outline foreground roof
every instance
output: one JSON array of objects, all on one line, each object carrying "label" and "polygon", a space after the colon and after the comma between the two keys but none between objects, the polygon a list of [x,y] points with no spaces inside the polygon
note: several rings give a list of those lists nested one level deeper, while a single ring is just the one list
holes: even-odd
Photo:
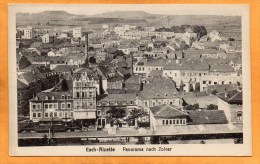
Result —
[{"label": "foreground roof", "polygon": [[189,116],[191,120],[190,124],[224,124],[228,123],[228,121],[225,114],[223,110],[203,110],[199,111],[189,111]]},{"label": "foreground roof", "polygon": [[168,105],[159,105],[161,106],[150,107],[150,109],[153,114],[155,118],[168,118],[185,117],[189,115],[186,112],[182,111],[178,108],[176,106]]}]

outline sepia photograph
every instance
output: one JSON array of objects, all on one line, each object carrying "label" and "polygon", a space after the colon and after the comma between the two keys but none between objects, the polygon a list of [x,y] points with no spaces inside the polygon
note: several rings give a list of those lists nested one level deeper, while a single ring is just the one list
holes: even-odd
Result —
[{"label": "sepia photograph", "polygon": [[249,7],[245,5],[180,5],[83,5],[11,4],[9,8],[9,89],[10,155],[48,155],[123,156],[142,156],[208,155],[233,156],[251,154],[251,111],[249,31]]}]

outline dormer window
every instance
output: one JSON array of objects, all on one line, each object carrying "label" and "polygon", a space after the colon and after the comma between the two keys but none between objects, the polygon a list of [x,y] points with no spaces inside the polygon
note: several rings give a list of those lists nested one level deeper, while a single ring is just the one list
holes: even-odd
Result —
[{"label": "dormer window", "polygon": [[52,100],[56,99],[54,98],[56,97],[52,96]]},{"label": "dormer window", "polygon": [[45,100],[48,100],[48,96],[45,96]]},{"label": "dormer window", "polygon": [[39,100],[38,95],[37,97],[36,95],[35,100]]},{"label": "dormer window", "polygon": [[63,95],[60,97],[63,99],[65,99],[65,96]]},{"label": "dormer window", "polygon": [[70,95],[67,95],[67,99],[70,99]]}]

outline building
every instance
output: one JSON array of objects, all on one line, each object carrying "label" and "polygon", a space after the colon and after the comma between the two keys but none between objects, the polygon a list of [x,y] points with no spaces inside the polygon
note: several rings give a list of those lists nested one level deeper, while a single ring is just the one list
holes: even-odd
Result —
[{"label": "building", "polygon": [[30,120],[37,122],[45,118],[60,118],[66,121],[70,120],[75,117],[74,116],[73,103],[73,99],[72,92],[42,92],[37,94],[34,98],[30,100]]},{"label": "building", "polygon": [[157,126],[163,126],[161,125],[168,126],[172,126],[172,125],[176,126],[187,125],[188,118],[189,116],[187,112],[183,111],[179,108],[175,106],[171,105],[167,105],[163,104],[158,106],[150,107],[150,127],[154,129],[155,131]]},{"label": "building", "polygon": [[148,77],[144,82],[143,86],[143,90],[138,94],[137,101],[138,106],[145,107],[145,108],[150,107],[152,107],[164,104],[169,105],[174,105],[178,107],[182,107],[182,99],[179,93],[176,88],[175,84],[170,78],[166,77],[158,76],[154,76],[156,77]]},{"label": "building", "polygon": [[80,27],[76,27],[74,28],[73,29],[73,38],[81,38],[82,36],[82,28]]},{"label": "building", "polygon": [[126,92],[135,93],[140,91],[141,89],[142,84],[141,77],[138,75],[132,74],[125,82],[125,86],[124,88]]},{"label": "building", "polygon": [[218,75],[209,75],[201,77],[200,82],[200,91],[202,91],[206,89],[207,89],[208,86],[215,85],[219,85],[234,84],[241,85],[242,83],[242,77],[240,76],[229,76],[223,75],[225,76],[221,75],[217,76]]},{"label": "building", "polygon": [[23,34],[22,38],[25,39],[32,39],[34,36],[34,29],[32,27],[28,26],[28,27],[23,29]]},{"label": "building", "polygon": [[111,116],[109,111],[113,108],[116,108],[121,109],[126,111],[126,115],[128,115],[130,110],[137,108],[136,99],[136,94],[126,93],[124,94],[109,94],[105,96],[99,98],[97,102],[97,126],[102,128],[106,127],[106,125],[110,123]]},{"label": "building", "polygon": [[50,42],[50,38],[49,34],[44,34],[42,37],[42,43],[49,43]]},{"label": "building", "polygon": [[133,72],[134,74],[138,74],[142,76],[143,77],[147,77],[152,70],[163,70],[164,65],[165,65],[169,62],[171,61],[167,59],[156,59],[150,58],[148,59],[141,59],[134,64],[133,67]]},{"label": "building", "polygon": [[242,91],[234,90],[232,91],[221,93],[218,95],[218,109],[224,111],[229,123],[242,123],[243,121],[243,109],[242,104],[243,106],[243,100]]},{"label": "building", "polygon": [[89,124],[94,125],[95,125],[96,115],[96,96],[100,94],[99,81],[98,77],[94,74],[94,72],[86,68],[81,68],[74,71],[73,86],[73,100],[74,114],[74,118],[77,119],[86,120]]}]

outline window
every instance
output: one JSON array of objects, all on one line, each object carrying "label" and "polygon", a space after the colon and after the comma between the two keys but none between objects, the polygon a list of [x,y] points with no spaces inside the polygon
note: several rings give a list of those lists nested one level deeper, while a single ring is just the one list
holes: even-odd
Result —
[{"label": "window", "polygon": [[166,120],[166,125],[168,125],[168,120]]},{"label": "window", "polygon": [[206,84],[206,81],[203,81],[203,84]]},{"label": "window", "polygon": [[169,124],[172,124],[172,120],[169,120]]},{"label": "window", "polygon": [[179,124],[179,119],[177,119],[176,122],[176,124]]},{"label": "window", "polygon": [[33,118],[37,117],[36,116],[36,113],[33,113]]},{"label": "window", "polygon": [[92,107],[93,105],[93,103],[89,103],[89,106]]},{"label": "window", "polygon": [[32,108],[35,109],[36,109],[36,105],[32,105]]},{"label": "window", "polygon": [[217,82],[214,82],[214,84],[217,84]]},{"label": "window", "polygon": [[68,109],[72,108],[71,107],[71,103],[68,103],[67,106]]},{"label": "window", "polygon": [[64,112],[65,116],[66,119],[68,117],[68,113],[66,112]]},{"label": "window", "polygon": [[37,117],[41,118],[39,117],[41,117],[41,113],[37,113]]},{"label": "window", "polygon": [[57,112],[54,112],[54,117],[57,117]]},{"label": "window", "polygon": [[53,113],[51,111],[50,116],[51,117],[53,117]]},{"label": "window", "polygon": [[41,104],[37,104],[37,109],[41,109]]},{"label": "window", "polygon": [[183,119],[182,122],[182,124],[186,124],[186,119]]},{"label": "window", "polygon": [[199,73],[199,76],[201,76],[201,73]]},{"label": "window", "polygon": [[61,109],[65,109],[65,103],[61,103]]},{"label": "window", "polygon": [[165,120],[162,120],[162,124],[164,125],[165,124]]},{"label": "window", "polygon": [[242,121],[242,111],[238,111],[237,114],[237,119],[238,121]]},{"label": "window", "polygon": [[57,109],[57,104],[56,103],[52,104],[54,105],[54,109]]},{"label": "window", "polygon": [[48,113],[45,113],[44,116],[46,119],[48,117]]},{"label": "window", "polygon": [[175,122],[176,120],[174,118],[173,123],[173,124],[177,124]]},{"label": "window", "polygon": [[79,98],[80,97],[79,94],[80,96],[79,92],[76,92],[76,98]]},{"label": "window", "polygon": [[62,112],[59,112],[59,117],[62,117],[63,116]]},{"label": "window", "polygon": [[54,106],[51,104],[49,104],[49,108],[52,108]]},{"label": "window", "polygon": [[46,104],[44,105],[45,109],[48,109],[48,104]]},{"label": "window", "polygon": [[73,112],[72,113],[71,111],[70,116],[73,117]]},{"label": "window", "polygon": [[67,99],[70,99],[70,95],[67,95]]},{"label": "window", "polygon": [[209,84],[211,84],[211,81],[209,81]]},{"label": "window", "polygon": [[99,109],[97,112],[97,115],[101,116],[99,115],[101,115],[101,111]]}]

